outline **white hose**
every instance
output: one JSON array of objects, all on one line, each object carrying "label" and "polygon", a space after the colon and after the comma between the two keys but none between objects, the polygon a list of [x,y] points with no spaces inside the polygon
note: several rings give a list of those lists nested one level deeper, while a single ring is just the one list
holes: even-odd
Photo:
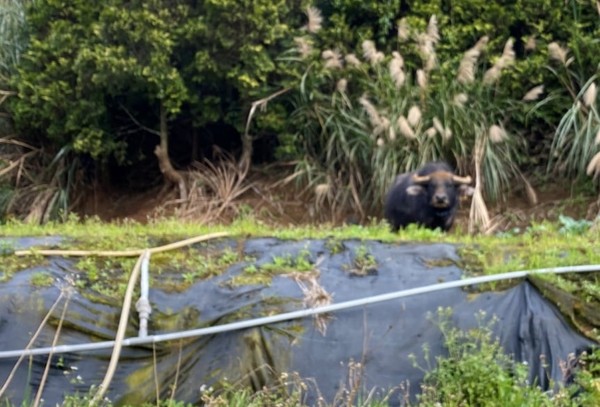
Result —
[{"label": "white hose", "polygon": [[146,251],[144,256],[142,259],[140,286],[140,297],[136,303],[136,309],[139,315],[139,326],[138,337],[147,337],[147,329],[148,319],[152,310],[148,297],[149,289],[149,272],[150,252]]},{"label": "white hose", "polygon": [[[302,318],[309,316],[352,308],[415,295],[433,292],[447,289],[511,279],[521,278],[536,274],[556,274],[600,271],[600,265],[583,265],[510,272],[493,275],[475,277],[393,292],[329,305],[315,308],[301,310],[259,318],[203,328],[144,337],[138,337],[123,339],[122,346],[133,346],[201,336],[238,330],[270,324],[278,322]],[[0,359],[19,357],[19,356],[40,355],[51,353],[60,353],[88,351],[112,348],[116,342],[112,341],[100,342],[22,350],[0,351]]]}]

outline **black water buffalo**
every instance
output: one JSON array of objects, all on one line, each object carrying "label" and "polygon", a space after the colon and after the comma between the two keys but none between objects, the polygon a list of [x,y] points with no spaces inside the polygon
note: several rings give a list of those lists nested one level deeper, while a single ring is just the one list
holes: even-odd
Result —
[{"label": "black water buffalo", "polygon": [[419,170],[399,175],[387,195],[384,207],[384,214],[394,232],[401,228],[413,223],[432,229],[439,228],[447,232],[453,224],[460,194],[473,190],[467,185],[471,183],[471,177],[461,177],[456,175],[447,163],[440,162],[438,163],[428,163]]}]

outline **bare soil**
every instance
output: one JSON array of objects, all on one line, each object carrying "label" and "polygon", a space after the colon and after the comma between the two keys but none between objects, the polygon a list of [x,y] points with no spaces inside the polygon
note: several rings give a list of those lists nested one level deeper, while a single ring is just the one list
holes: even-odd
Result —
[{"label": "bare soil", "polygon": [[[265,223],[276,226],[288,226],[325,223],[336,225],[347,223],[367,223],[380,218],[382,214],[374,214],[366,219],[360,219],[357,215],[347,211],[316,209],[314,196],[291,183],[284,183],[260,172],[251,174],[248,182],[252,185],[241,197],[229,203],[219,218],[204,217],[201,221],[226,223],[230,222],[242,213],[250,213],[257,219]],[[594,219],[600,211],[598,196],[588,193],[576,192],[569,181],[564,181],[534,185],[538,200],[536,204],[531,204],[523,191],[516,191],[510,194],[501,202],[488,205],[489,214],[498,231],[503,231],[527,227],[533,223],[545,220],[556,221],[561,214],[576,219]],[[177,188],[164,185],[141,192],[134,192],[121,189],[112,189],[100,186],[92,187],[77,212],[82,216],[96,216],[102,220],[107,221],[130,219],[143,223],[162,216],[180,216],[189,220],[196,220],[177,211]],[[470,200],[461,202],[455,229],[466,230],[469,216]],[[199,206],[206,202],[198,202]]]}]

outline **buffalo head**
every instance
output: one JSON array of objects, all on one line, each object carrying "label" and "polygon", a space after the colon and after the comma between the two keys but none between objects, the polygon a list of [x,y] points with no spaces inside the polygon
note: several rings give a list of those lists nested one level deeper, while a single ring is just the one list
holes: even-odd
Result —
[{"label": "buffalo head", "polygon": [[406,190],[409,195],[414,195],[426,193],[431,206],[438,209],[446,209],[452,206],[458,194],[462,192],[467,193],[469,192],[467,185],[472,182],[471,176],[461,177],[447,171],[441,170],[425,175],[419,175],[416,173],[412,175],[412,185],[408,186]]}]

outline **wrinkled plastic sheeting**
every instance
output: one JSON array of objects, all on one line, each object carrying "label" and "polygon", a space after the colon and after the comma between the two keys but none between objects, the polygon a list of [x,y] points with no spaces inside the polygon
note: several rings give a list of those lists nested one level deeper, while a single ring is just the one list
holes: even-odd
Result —
[{"label": "wrinkled plastic sheeting", "polygon": [[[176,382],[175,399],[199,403],[203,386],[217,386],[222,379],[259,388],[276,384],[283,372],[296,372],[309,383],[308,405],[319,395],[330,401],[348,384],[349,365],[354,361],[361,364],[363,388],[368,391],[376,386],[382,394],[406,382],[412,399],[418,393],[423,374],[408,356],[414,354],[421,366],[428,366],[423,357],[423,345],[430,348],[430,363],[445,352],[441,331],[426,315],[436,313],[439,307],[452,307],[452,323],[464,330],[477,326],[476,315],[482,310],[497,317],[496,333],[506,352],[530,366],[530,380],[547,387],[550,380],[564,380],[560,365],[571,354],[594,343],[570,327],[555,307],[540,295],[530,283],[525,281],[507,290],[473,295],[458,287],[344,310],[331,314],[324,336],[315,326],[313,318],[282,322],[263,327],[151,345],[124,348],[107,397],[117,404],[135,404],[155,400],[157,391],[163,401],[171,396],[171,386]],[[333,296],[334,303],[461,279],[464,273],[456,266],[458,258],[455,246],[447,244],[386,244],[374,241],[345,241],[337,251],[325,240],[287,241],[261,237],[244,241],[222,240],[209,245],[239,249],[249,260],[234,264],[222,275],[199,282],[180,294],[151,288],[149,298],[153,308],[149,328],[149,335],[169,332],[158,327],[156,320],[173,320],[172,326],[178,329],[193,329],[296,310],[303,308],[303,294],[297,282],[285,275],[276,276],[270,285],[237,286],[230,282],[248,266],[272,263],[276,256],[297,256],[301,251],[310,253],[310,259],[319,271],[318,283]],[[23,349],[59,295],[81,273],[74,268],[75,260],[56,257],[43,270],[55,276],[55,284],[48,288],[35,288],[28,282],[37,269],[24,270],[0,286],[0,348],[4,350]],[[98,385],[104,377],[112,349],[54,355],[43,397],[48,406],[62,401],[65,394],[86,393],[92,385]],[[120,313],[121,298],[92,303],[76,290],[70,300],[58,344],[80,344],[114,339]],[[36,392],[43,374],[48,356],[35,356],[21,365],[5,397],[16,405]],[[365,251],[376,258],[376,267],[365,275],[352,275],[352,265],[358,251]],[[34,346],[38,347],[51,345],[62,310],[60,304]],[[3,383],[17,359],[0,359],[0,379]],[[137,315],[132,311],[126,337],[137,336]],[[403,392],[397,391],[390,400],[391,405],[402,405]],[[154,281],[164,277],[152,275]],[[539,358],[545,356],[544,366]]]}]

